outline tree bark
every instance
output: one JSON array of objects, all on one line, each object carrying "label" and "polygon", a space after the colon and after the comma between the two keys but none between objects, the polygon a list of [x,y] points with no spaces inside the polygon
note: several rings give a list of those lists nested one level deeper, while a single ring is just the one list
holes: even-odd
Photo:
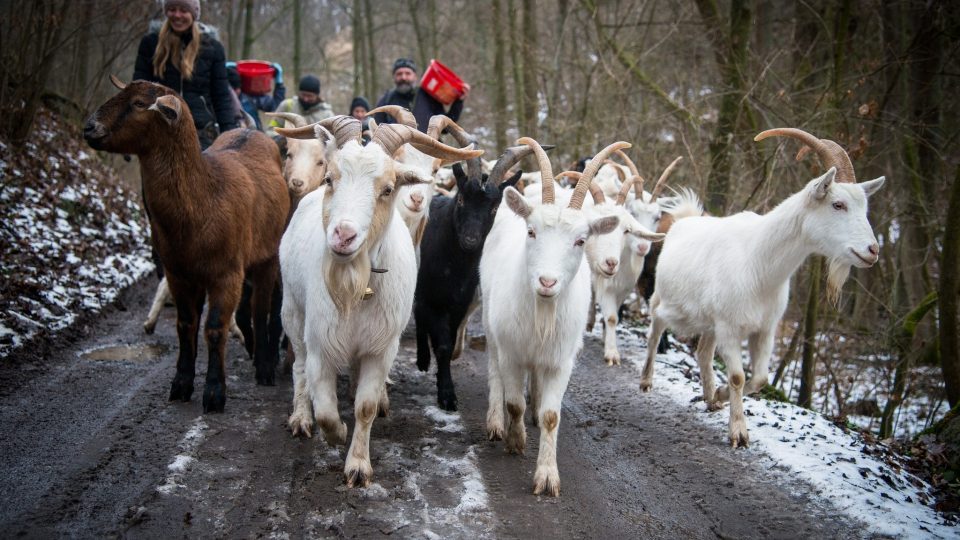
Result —
[{"label": "tree bark", "polygon": [[502,9],[502,0],[492,0],[492,12],[493,20],[492,29],[494,36],[493,88],[494,94],[494,123],[496,147],[499,151],[507,147],[507,107],[505,57],[505,46],[501,23],[503,18]]},{"label": "tree bark", "polygon": [[378,72],[377,59],[374,37],[374,15],[371,0],[364,0],[364,12],[366,49],[367,57],[368,83],[366,91],[368,96],[375,101]]},{"label": "tree bark", "polygon": [[302,41],[301,25],[302,13],[302,0],[294,0],[293,5],[292,23],[293,25],[293,80],[295,84],[298,84],[301,77],[301,63]]},{"label": "tree bark", "polygon": [[943,238],[943,247],[940,267],[939,300],[939,335],[940,359],[947,398],[952,408],[960,404],[960,325],[958,325],[958,295],[960,295],[960,166],[956,171],[951,191]]},{"label": "tree bark", "polygon": [[524,123],[522,134],[536,139],[538,128],[539,92],[538,75],[539,77],[537,23],[537,14],[534,0],[523,0],[523,8],[521,42],[524,61],[522,73],[523,83],[523,99],[522,106],[524,110]]},{"label": "tree bark", "polygon": [[813,409],[813,393],[815,389],[816,357],[818,351],[817,342],[817,322],[819,311],[820,286],[823,263],[822,257],[816,255],[811,262],[809,276],[809,287],[804,319],[804,337],[801,360],[801,381],[797,404],[808,409]]},{"label": "tree bark", "polygon": [[510,52],[514,89],[514,110],[516,115],[517,129],[524,135],[523,130],[526,126],[524,101],[523,78],[523,71],[524,67],[520,57],[520,38],[518,35],[515,21],[517,17],[517,11],[513,0],[507,0],[508,11],[507,15],[508,23],[508,31],[510,38]]},{"label": "tree bark", "polygon": [[244,7],[244,36],[241,55],[244,59],[251,58],[252,46],[254,39],[253,20],[254,0],[245,0]]}]

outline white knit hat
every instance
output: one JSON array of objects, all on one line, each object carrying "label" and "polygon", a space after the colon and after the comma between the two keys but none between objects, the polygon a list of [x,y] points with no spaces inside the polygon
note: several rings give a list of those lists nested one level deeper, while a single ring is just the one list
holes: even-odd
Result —
[{"label": "white knit hat", "polygon": [[199,0],[163,0],[163,9],[165,10],[171,7],[180,7],[192,13],[193,17],[196,22],[200,17],[200,5]]}]

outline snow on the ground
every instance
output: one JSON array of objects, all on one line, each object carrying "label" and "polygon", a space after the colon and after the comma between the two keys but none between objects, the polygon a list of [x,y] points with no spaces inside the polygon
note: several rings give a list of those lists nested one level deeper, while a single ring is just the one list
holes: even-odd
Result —
[{"label": "snow on the ground", "polygon": [[0,142],[0,209],[5,217],[0,231],[0,359],[38,334],[52,334],[73,324],[81,313],[98,311],[113,301],[120,291],[154,268],[149,253],[146,221],[139,208],[139,195],[123,186],[112,170],[86,150],[76,128],[59,121],[47,111],[38,116],[34,133],[29,141],[19,148]]},{"label": "snow on the ground", "polygon": [[157,491],[163,494],[168,495],[183,487],[183,477],[190,467],[196,460],[195,456],[196,450],[205,438],[205,431],[209,428],[201,415],[193,420],[189,429],[181,439],[178,445],[178,453],[167,466],[169,473],[162,485],[157,487]]},{"label": "snow on the ground", "polygon": [[[856,434],[846,432],[821,415],[793,404],[745,397],[744,405],[750,440],[749,456],[772,462],[764,464],[763,468],[775,470],[813,486],[817,494],[850,517],[861,522],[873,533],[906,538],[956,538],[960,532],[957,527],[949,526],[927,503],[933,501],[929,484],[903,470],[898,464],[882,461],[865,452],[865,442]],[[699,380],[699,369],[692,355],[678,350],[674,341],[668,353],[657,357],[653,392],[674,401],[679,408],[689,411],[715,433],[718,440],[727,441],[729,407],[710,413],[706,412]],[[645,360],[646,350],[646,332],[646,327],[617,330],[622,355],[631,361],[636,369],[639,392],[639,374]],[[718,385],[725,382],[725,375],[717,371]],[[593,335],[602,340],[601,332],[595,329]]]}]

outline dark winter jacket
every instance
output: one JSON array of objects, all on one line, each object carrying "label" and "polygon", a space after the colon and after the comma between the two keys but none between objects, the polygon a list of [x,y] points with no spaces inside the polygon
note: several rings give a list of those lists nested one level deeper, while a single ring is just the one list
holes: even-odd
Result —
[{"label": "dark winter jacket", "polygon": [[[146,80],[162,84],[178,92],[188,105],[204,147],[208,146],[217,134],[210,129],[219,123],[219,131],[223,132],[236,127],[233,104],[231,99],[225,64],[225,53],[222,45],[206,27],[201,27],[201,45],[194,67],[192,79],[184,80],[179,70],[172,62],[168,62],[162,78],[155,77],[153,70],[153,57],[159,41],[159,32],[150,32],[140,42],[133,76],[134,80]],[[182,37],[185,48],[192,38],[191,33],[185,33]]]},{"label": "dark winter jacket", "polygon": [[269,95],[255,96],[241,93],[240,100],[243,110],[255,119],[257,130],[263,131],[261,122],[258,111],[270,112],[274,112],[285,98],[285,87],[282,83],[275,85],[273,94]]},{"label": "dark winter jacket", "polygon": [[[408,94],[401,94],[394,89],[387,91],[377,103],[377,107],[384,105],[398,105],[411,110],[416,118],[419,131],[426,132],[431,117],[440,114],[444,114],[453,120],[458,121],[463,108],[463,100],[457,100],[451,106],[449,111],[445,111],[444,105],[429,95],[422,89],[418,87],[415,92]],[[378,124],[393,123],[393,119],[385,113],[375,113],[374,118]]]}]

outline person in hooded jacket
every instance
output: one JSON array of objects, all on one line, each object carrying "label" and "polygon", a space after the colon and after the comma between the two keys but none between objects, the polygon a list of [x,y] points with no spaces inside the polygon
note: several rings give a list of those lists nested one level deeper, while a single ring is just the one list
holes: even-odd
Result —
[{"label": "person in hooded jacket", "polygon": [[187,103],[197,129],[202,149],[206,149],[220,133],[237,127],[235,113],[227,77],[224,48],[216,38],[214,30],[198,22],[200,15],[200,0],[164,0],[163,7],[166,18],[159,30],[148,33],[140,42],[133,75],[133,80],[145,80],[165,85],[178,93]]},{"label": "person in hooded jacket", "polygon": [[[399,58],[394,63],[393,70],[394,88],[386,91],[377,103],[376,107],[387,105],[398,105],[411,111],[416,119],[419,131],[426,132],[430,119],[435,115],[443,114],[455,121],[459,120],[466,99],[471,87],[465,83],[462,95],[447,108],[423,89],[418,86],[418,76],[416,63],[407,58]],[[379,124],[392,123],[396,120],[386,113],[380,112],[374,114],[375,121]]]}]

